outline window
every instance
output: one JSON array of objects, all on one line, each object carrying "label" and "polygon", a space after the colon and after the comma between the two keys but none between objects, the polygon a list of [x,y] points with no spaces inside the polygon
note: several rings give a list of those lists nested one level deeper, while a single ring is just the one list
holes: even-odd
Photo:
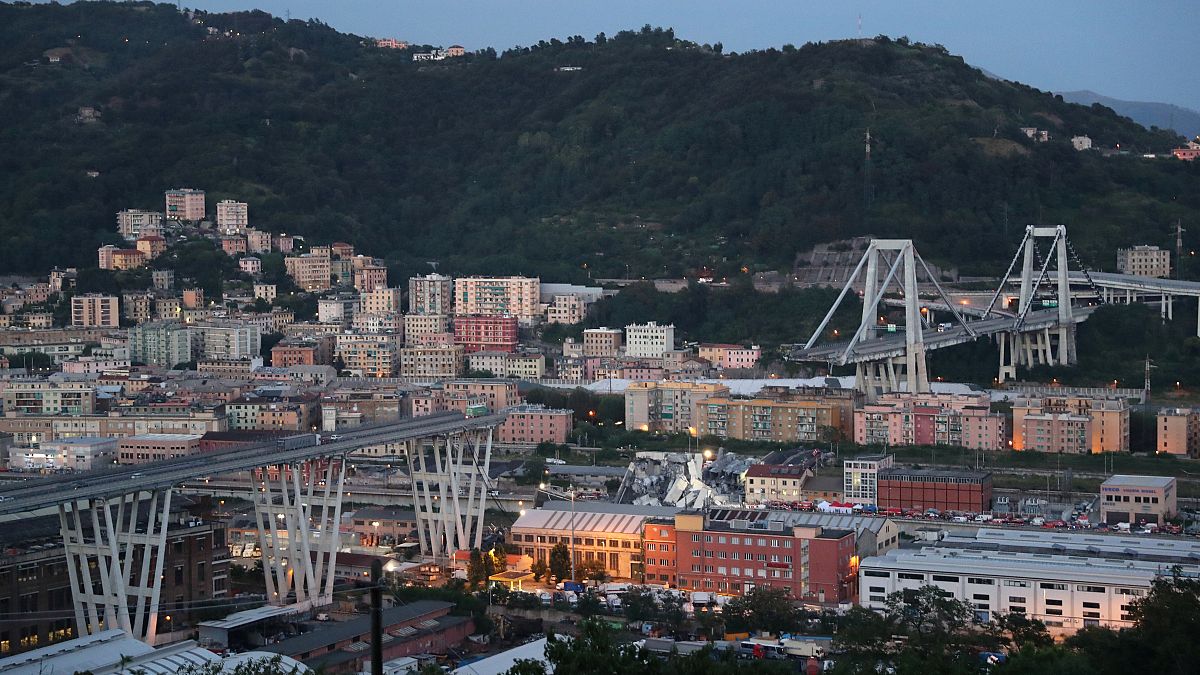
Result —
[{"label": "window", "polygon": [[1026,609],[1024,606],[1012,605],[1009,607],[1009,611],[1013,613],[1024,614],[1026,613]]},{"label": "window", "polygon": [[1045,600],[1045,604],[1049,606],[1062,606],[1063,602],[1061,599],[1049,599],[1049,598]]},{"label": "window", "polygon": [[983,585],[994,585],[995,581],[994,579],[986,578],[972,577],[968,577],[966,582],[970,584]]},{"label": "window", "polygon": [[1009,596],[1007,600],[1011,603],[1025,604],[1026,600],[1024,597],[1018,596]]},{"label": "window", "polygon": [[701,541],[700,535],[698,534],[695,534],[691,535],[691,541],[695,543],[697,543]]},{"label": "window", "polygon": [[1106,588],[1102,586],[1078,585],[1076,590],[1085,592],[1096,593],[1106,593]]},{"label": "window", "polygon": [[1046,614],[1053,616],[1063,616],[1063,609],[1046,609]]},{"label": "window", "polygon": [[873,593],[886,593],[886,587],[878,586],[870,586],[869,591]]},{"label": "window", "polygon": [[987,601],[990,600],[990,596],[986,594],[973,594],[972,599],[975,600]]},{"label": "window", "polygon": [[872,577],[887,578],[891,578],[891,573],[886,571],[864,570],[863,572],[863,576]]},{"label": "window", "polygon": [[931,577],[933,581],[948,582],[956,583],[960,581],[958,576],[940,575],[935,574]]},{"label": "window", "polygon": [[1041,589],[1052,590],[1067,590],[1067,585],[1062,583],[1042,582],[1038,584]]},{"label": "window", "polygon": [[924,574],[916,573],[898,572],[897,576],[899,579],[923,581],[925,579]]},{"label": "window", "polygon": [[1004,580],[1004,586],[1009,587],[1018,587],[1025,588],[1029,587],[1029,582],[1024,581],[1012,580]]},{"label": "window", "polygon": [[1085,611],[1082,616],[1086,619],[1090,618],[1091,619],[1100,619],[1100,613],[1095,611]]},{"label": "window", "polygon": [[1099,609],[1101,604],[1094,602],[1083,602],[1082,604],[1083,608],[1088,609]]}]

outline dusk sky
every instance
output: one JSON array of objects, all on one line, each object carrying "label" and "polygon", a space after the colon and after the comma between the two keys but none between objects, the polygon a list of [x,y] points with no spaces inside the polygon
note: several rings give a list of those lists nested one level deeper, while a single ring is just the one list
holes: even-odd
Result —
[{"label": "dusk sky", "polygon": [[971,63],[998,75],[1046,90],[1088,89],[1121,99],[1168,102],[1200,110],[1200,40],[1193,37],[1199,6],[1195,0],[1131,1],[1008,0],[994,3],[947,0],[902,2],[898,0],[839,0],[819,3],[796,0],[445,0],[441,2],[403,2],[395,0],[191,0],[182,4],[214,11],[257,8],[282,16],[290,9],[292,18],[319,18],[339,30],[376,37],[390,37],[443,46],[458,42],[471,50],[489,46],[499,49],[577,34],[590,38],[599,32],[611,33],[648,24],[674,28],[678,36],[697,42],[722,42],[727,50],[738,51],[856,36],[858,15],[862,15],[862,35],[906,35],[915,40],[942,44]]}]

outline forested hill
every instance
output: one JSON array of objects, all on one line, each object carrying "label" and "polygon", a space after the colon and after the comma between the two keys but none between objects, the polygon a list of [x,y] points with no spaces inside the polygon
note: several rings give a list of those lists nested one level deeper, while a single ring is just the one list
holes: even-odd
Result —
[{"label": "forested hill", "polygon": [[[1067,223],[1084,258],[1110,267],[1113,247],[1136,242],[1165,243],[1177,217],[1191,224],[1200,206],[1200,163],[1141,159],[1141,153],[1167,151],[1181,139],[1143,128],[1103,107],[1082,108],[1026,86],[989,78],[942,48],[883,38],[818,44],[733,55],[653,29],[547,42],[498,54],[491,49],[439,62],[413,63],[412,51],[377,49],[361,36],[342,34],[319,22],[285,21],[260,13],[184,15],[172,5],[79,2],[70,4],[0,5],[0,270],[39,272],[54,264],[94,264],[95,246],[114,238],[114,213],[124,207],[160,209],[165,187],[208,189],[210,205],[222,197],[249,200],[252,224],[322,240],[346,239],[406,270],[436,259],[450,272],[537,273],[557,279],[633,275],[674,276],[708,265],[719,273],[790,267],[796,252],[815,243],[862,233],[915,238],[926,255],[974,270],[1006,263],[1025,222]],[[1073,151],[1068,139],[1078,133],[1133,154],[1113,157]],[[1028,126],[1050,130],[1052,141],[1035,145],[1019,129]],[[102,117],[92,124],[75,120],[80,106],[94,106]],[[863,155],[867,128],[873,141],[869,177]],[[1200,238],[1199,223],[1186,236]]]}]

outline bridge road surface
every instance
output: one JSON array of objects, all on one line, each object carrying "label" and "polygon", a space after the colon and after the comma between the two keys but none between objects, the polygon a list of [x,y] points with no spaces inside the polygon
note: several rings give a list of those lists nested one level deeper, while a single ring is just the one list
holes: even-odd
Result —
[{"label": "bridge road surface", "polygon": [[[901,328],[895,333],[879,339],[863,338],[847,357],[844,363],[870,362],[891,356],[902,356],[906,351],[905,334]],[[841,358],[849,342],[840,342],[815,347],[806,350],[798,345],[793,346],[789,359],[796,361],[823,362],[843,365]],[[944,331],[925,329],[922,334],[926,351],[970,342],[976,339],[957,323]],[[977,336],[998,334],[1012,331],[1016,321],[1014,317],[997,317],[967,322]],[[1058,308],[1031,311],[1027,314],[1022,330],[1031,331],[1056,326],[1058,319]],[[1076,323],[1082,322],[1096,310],[1096,306],[1072,307],[1073,318]]]},{"label": "bridge road surface", "polygon": [[399,422],[358,428],[341,433],[339,439],[321,444],[290,449],[282,449],[275,441],[189,456],[62,475],[53,478],[11,483],[0,488],[0,523],[53,514],[59,504],[75,501],[118,497],[140,491],[172,487],[202,476],[249,470],[260,467],[346,454],[363,447],[382,443],[407,441],[436,435],[473,430],[498,425],[506,416],[497,414],[467,418],[455,412],[409,419]]}]

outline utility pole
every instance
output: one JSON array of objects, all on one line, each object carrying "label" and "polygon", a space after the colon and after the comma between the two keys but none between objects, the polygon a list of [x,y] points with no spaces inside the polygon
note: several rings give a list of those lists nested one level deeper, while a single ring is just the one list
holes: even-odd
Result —
[{"label": "utility pole", "polygon": [[[573,581],[578,581],[576,568],[575,527],[575,507],[576,489],[572,483],[570,492],[571,502],[571,519],[570,523],[571,531],[571,575]],[[380,673],[375,673],[372,675],[383,675]]]},{"label": "utility pole", "polygon": [[1176,279],[1181,278],[1181,266],[1183,258],[1183,244],[1182,233],[1186,231],[1181,227],[1181,219],[1177,218],[1177,222],[1175,228],[1175,242],[1176,252],[1175,275]]},{"label": "utility pole", "polygon": [[371,612],[371,675],[383,675],[382,607],[382,562],[377,559],[372,562],[371,573],[371,580],[372,584],[370,592]]}]

